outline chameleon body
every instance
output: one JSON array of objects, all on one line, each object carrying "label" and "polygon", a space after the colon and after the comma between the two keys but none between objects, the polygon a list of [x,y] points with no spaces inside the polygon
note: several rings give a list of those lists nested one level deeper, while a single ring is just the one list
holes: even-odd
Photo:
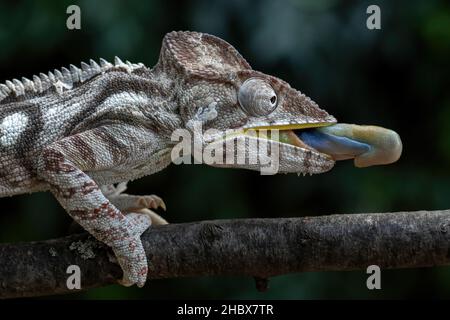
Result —
[{"label": "chameleon body", "polygon": [[[171,163],[171,153],[174,143],[171,139],[171,133],[178,128],[190,129],[191,120],[201,121],[205,129],[233,130],[237,133],[231,138],[237,140],[247,139],[245,130],[251,128],[278,128],[283,130],[300,129],[333,124],[337,121],[310,99],[281,80],[254,70],[231,45],[214,36],[193,32],[171,32],[164,37],[158,62],[152,69],[140,64],[124,63],[117,57],[114,64],[101,59],[99,64],[91,60],[90,64],[82,63],[80,68],[73,66],[27,79],[8,81],[0,86],[0,196],[10,196],[27,192],[50,191],[73,219],[91,234],[112,248],[124,273],[121,284],[143,286],[148,272],[147,261],[140,237],[152,222],[152,216],[137,213],[142,209],[164,207],[162,200],[156,196],[136,196],[124,194],[126,182],[161,170]],[[331,157],[311,148],[280,142],[280,172],[321,173],[332,168],[334,161]],[[255,169],[259,166],[243,164],[235,167]]]}]

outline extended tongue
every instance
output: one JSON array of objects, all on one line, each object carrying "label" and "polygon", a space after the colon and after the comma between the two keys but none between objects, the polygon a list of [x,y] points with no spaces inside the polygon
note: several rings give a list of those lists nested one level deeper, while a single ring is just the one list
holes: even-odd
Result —
[{"label": "extended tongue", "polygon": [[354,163],[356,167],[366,167],[374,165],[390,164],[398,160],[402,151],[402,145],[401,140],[398,134],[391,130],[376,126],[364,126],[340,123],[334,125],[306,130],[296,130],[295,133],[303,142],[320,152],[330,155],[335,160],[342,160],[354,158]]}]

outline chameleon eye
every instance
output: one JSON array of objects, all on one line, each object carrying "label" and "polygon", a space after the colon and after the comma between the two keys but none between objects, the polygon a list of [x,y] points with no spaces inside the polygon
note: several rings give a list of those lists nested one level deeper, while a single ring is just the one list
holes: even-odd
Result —
[{"label": "chameleon eye", "polygon": [[246,113],[252,116],[264,116],[269,114],[273,112],[277,105],[277,96],[274,90],[267,82],[262,79],[256,78],[250,78],[245,81],[241,86],[238,93],[238,100],[241,107]]}]

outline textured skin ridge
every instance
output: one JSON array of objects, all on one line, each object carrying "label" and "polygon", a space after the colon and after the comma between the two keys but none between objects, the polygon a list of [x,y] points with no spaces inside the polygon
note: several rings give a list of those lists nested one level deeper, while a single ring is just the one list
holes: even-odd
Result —
[{"label": "textured skin ridge", "polygon": [[100,57],[99,64],[91,58],[88,64],[82,61],[79,68],[71,64],[69,68],[63,67],[59,70],[49,71],[48,74],[40,73],[39,76],[35,75],[30,79],[22,77],[22,80],[15,79],[11,80],[6,80],[4,84],[0,84],[0,103],[2,104],[17,101],[21,98],[30,98],[43,93],[50,89],[54,89],[57,93],[61,93],[65,90],[72,89],[74,85],[80,84],[98,75],[108,71],[123,69],[130,72],[140,68],[146,68],[142,63],[135,64],[128,61],[124,62],[116,56],[113,64]]}]

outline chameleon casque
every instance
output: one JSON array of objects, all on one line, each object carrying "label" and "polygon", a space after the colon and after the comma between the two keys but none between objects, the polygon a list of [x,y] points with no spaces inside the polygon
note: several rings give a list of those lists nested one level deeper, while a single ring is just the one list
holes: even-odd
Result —
[{"label": "chameleon casque", "polygon": [[[121,284],[144,286],[148,271],[147,262],[140,236],[152,224],[165,222],[155,214],[142,214],[141,209],[165,207],[164,202],[156,195],[136,196],[123,193],[126,182],[161,170],[171,163],[171,151],[174,145],[170,135],[177,128],[189,128],[188,124],[194,119],[202,122],[204,129],[233,130],[237,133],[231,139],[245,139],[247,129],[277,128],[289,138],[285,141],[279,141],[279,172],[320,173],[332,169],[335,160],[354,157],[361,167],[369,164],[374,155],[367,152],[357,157],[353,155],[333,156],[305,144],[301,137],[308,141],[308,128],[324,127],[322,134],[333,134],[335,118],[319,108],[317,104],[282,80],[254,70],[231,45],[212,35],[193,32],[171,32],[164,37],[158,63],[151,69],[141,64],[124,63],[116,57],[114,65],[102,59],[99,65],[91,59],[90,64],[82,63],[80,68],[73,66],[27,79],[8,81],[0,86],[0,197],[39,191],[50,191],[74,220],[96,238],[111,247],[124,273]],[[382,137],[383,143],[396,152],[384,152],[384,164],[399,159],[399,137],[390,133]],[[258,170],[258,166],[245,164],[232,166]],[[368,131],[355,129],[352,135],[364,135]],[[311,146],[318,139],[310,136]],[[337,128],[342,131],[349,127]]]}]

